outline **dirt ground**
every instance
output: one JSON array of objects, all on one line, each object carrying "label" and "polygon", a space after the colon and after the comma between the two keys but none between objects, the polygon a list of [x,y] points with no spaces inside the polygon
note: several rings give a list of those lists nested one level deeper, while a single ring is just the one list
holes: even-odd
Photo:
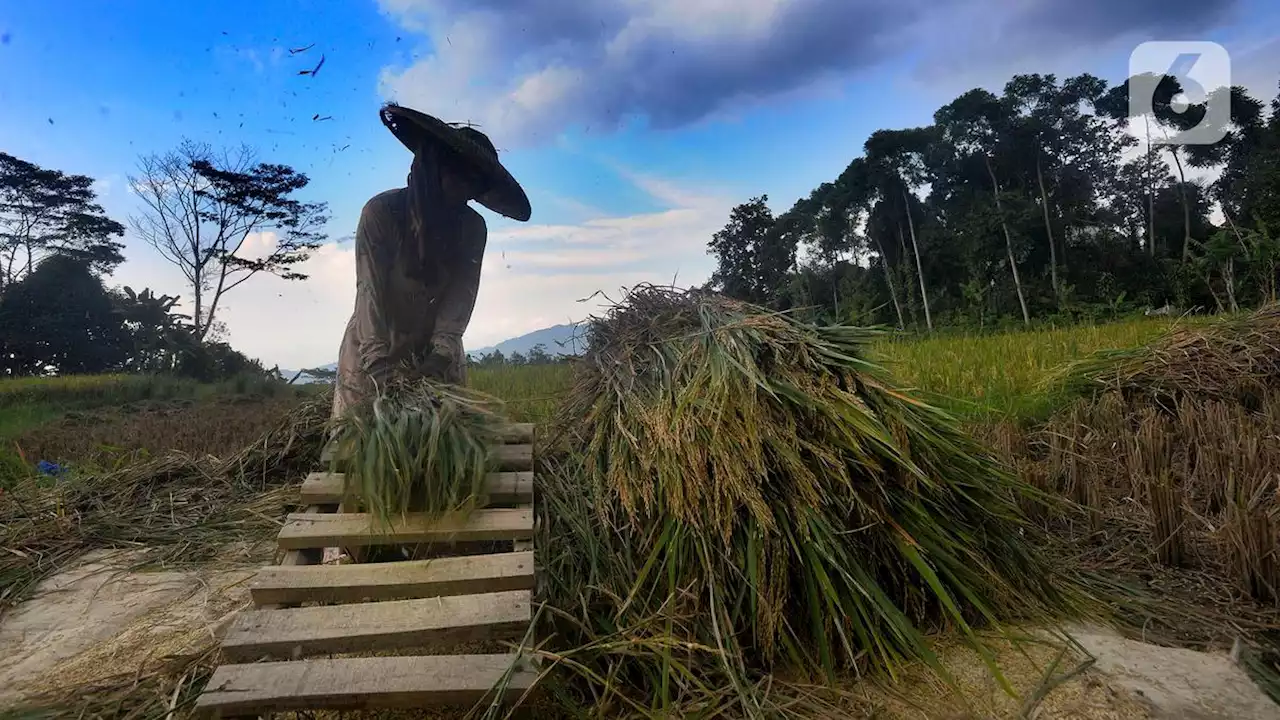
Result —
[{"label": "dirt ground", "polygon": [[246,582],[253,574],[252,566],[230,569],[210,568],[197,571],[128,572],[124,569],[141,560],[140,554],[100,551],[87,555],[82,565],[45,580],[32,598],[0,620],[0,709],[16,704],[22,697],[90,683],[117,674],[125,667],[140,668],[167,655],[194,651],[212,641],[237,610],[249,606]]},{"label": "dirt ground", "polygon": [[[1280,720],[1280,708],[1263,694],[1228,655],[1162,647],[1129,640],[1103,627],[1072,627],[1067,632],[1096,660],[1086,668],[1087,655],[1038,631],[1038,641],[1018,643],[995,642],[996,661],[1021,698],[1009,698],[972,650],[941,641],[938,654],[961,688],[960,694],[924,672],[909,674],[894,684],[863,682],[849,687],[849,716],[949,720],[995,718],[1132,720],[1142,718],[1201,720]],[[183,571],[129,572],[125,569],[140,558],[137,553],[97,553],[87,556],[83,565],[46,580],[35,596],[0,621],[0,710],[17,705],[23,696],[83,684],[168,655],[207,648],[236,611],[248,606],[247,581],[254,565],[248,557],[237,557],[238,567],[219,566]]]}]

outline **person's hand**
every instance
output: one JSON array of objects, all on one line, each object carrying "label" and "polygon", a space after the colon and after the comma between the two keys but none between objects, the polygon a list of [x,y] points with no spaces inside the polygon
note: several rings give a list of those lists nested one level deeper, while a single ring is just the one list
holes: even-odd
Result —
[{"label": "person's hand", "polygon": [[452,356],[444,353],[437,349],[427,356],[421,367],[421,371],[426,375],[432,378],[439,379],[443,379],[446,375],[453,361]]}]

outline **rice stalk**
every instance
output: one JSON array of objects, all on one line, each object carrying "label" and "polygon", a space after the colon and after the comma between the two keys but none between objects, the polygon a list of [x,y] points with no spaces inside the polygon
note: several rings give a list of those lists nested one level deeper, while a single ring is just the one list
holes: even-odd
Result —
[{"label": "rice stalk", "polygon": [[945,676],[925,637],[931,632],[953,629],[969,642],[1001,677],[975,628],[1075,611],[1083,605],[1076,587],[1042,558],[1028,541],[1038,532],[1025,518],[1024,507],[1049,500],[1009,473],[945,413],[895,389],[884,371],[864,357],[875,331],[843,326],[817,327],[708,293],[642,286],[588,328],[588,348],[541,457],[538,543],[548,604],[565,612],[553,627],[569,644],[597,648],[581,660],[582,704],[641,714],[665,707],[733,708],[731,715],[764,716],[766,703],[757,687],[764,672],[805,679],[880,669],[892,675],[907,663],[923,661]]},{"label": "rice stalk", "polygon": [[485,476],[491,470],[492,450],[501,440],[500,404],[496,399],[469,389],[422,379],[390,385],[338,423],[334,439],[333,467],[345,471],[347,493],[357,499],[383,525],[408,512],[467,514],[475,508],[482,496]]}]

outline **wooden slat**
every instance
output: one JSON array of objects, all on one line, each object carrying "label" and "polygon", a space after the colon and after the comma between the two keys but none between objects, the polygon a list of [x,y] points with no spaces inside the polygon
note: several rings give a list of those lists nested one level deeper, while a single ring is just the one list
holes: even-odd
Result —
[{"label": "wooden slat", "polygon": [[507,682],[505,700],[513,701],[531,685],[537,676],[528,668],[528,662],[513,655],[464,655],[460,656],[425,656],[324,659],[220,666],[214,673],[197,703],[197,712],[205,716],[229,716],[264,712],[312,709],[353,710],[372,708],[416,708],[446,705],[469,706],[489,696],[492,689],[514,664],[519,663]]},{"label": "wooden slat", "polygon": [[290,567],[272,566],[261,568],[251,581],[250,592],[255,605],[294,603],[344,603],[371,600],[379,601],[532,589],[534,576],[533,552],[515,552],[424,560],[334,566]]},{"label": "wooden slat", "polygon": [[529,444],[507,444],[494,448],[499,471],[529,471],[533,469],[533,446]]},{"label": "wooden slat", "polygon": [[[501,430],[501,442],[509,444],[529,444],[533,442],[535,425],[531,423],[513,423],[504,426]],[[322,463],[327,464],[332,456],[334,445],[330,442],[323,446],[320,459]]]},{"label": "wooden slat", "polygon": [[[499,472],[487,475],[485,488],[490,504],[512,504],[532,502],[533,492],[533,472]],[[314,472],[308,475],[301,485],[300,504],[339,503],[344,498],[344,476],[340,473]]]},{"label": "wooden slat", "polygon": [[[532,458],[533,452],[533,444],[526,443],[498,445],[495,449],[495,458],[497,462],[497,471],[525,471],[532,470],[533,466]],[[322,452],[322,462],[328,466],[328,459]]]},{"label": "wooden slat", "polygon": [[420,647],[492,638],[503,639],[518,638],[526,632],[530,621],[530,593],[526,590],[506,592],[341,605],[312,606],[289,609],[243,611],[233,620],[222,640],[223,655],[229,662],[250,662],[264,658],[285,658],[319,654],[367,652]]},{"label": "wooden slat", "polygon": [[534,430],[534,423],[513,423],[505,426],[502,430],[502,439],[504,443],[516,443],[527,444],[533,442]]},{"label": "wooden slat", "polygon": [[371,515],[363,513],[290,514],[277,539],[279,547],[288,550],[294,549],[372,545],[491,541],[524,539],[532,536],[533,522],[532,512],[527,509],[488,509],[475,511],[465,520],[453,517],[433,518],[424,514],[410,514],[391,522],[389,528],[375,521]]}]

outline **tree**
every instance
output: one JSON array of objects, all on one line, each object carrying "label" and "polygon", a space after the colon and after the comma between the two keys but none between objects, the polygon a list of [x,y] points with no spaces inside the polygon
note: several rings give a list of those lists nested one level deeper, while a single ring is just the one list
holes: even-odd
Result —
[{"label": "tree", "polygon": [[[898,131],[882,130],[874,132],[865,143],[864,149],[869,175],[867,187],[878,194],[878,201],[891,215],[904,217],[915,261],[917,280],[927,328],[932,332],[933,326],[929,298],[913,216],[912,206],[920,204],[914,194],[925,178],[925,158],[932,140],[931,131],[925,127]],[[901,232],[901,225],[896,229]]]},{"label": "tree", "polygon": [[111,295],[128,341],[128,358],[124,364],[125,369],[133,372],[166,373],[174,371],[181,353],[196,344],[188,323],[191,317],[175,312],[178,296],[156,295],[148,288],[136,293],[131,287],[126,286]]},{"label": "tree", "polygon": [[544,344],[538,342],[530,351],[527,358],[527,363],[531,365],[539,365],[550,364],[552,360],[551,356],[546,352],[546,348]]},{"label": "tree", "polygon": [[[308,177],[285,165],[258,162],[252,150],[244,147],[216,155],[208,145],[185,141],[173,152],[142,157],[139,164],[140,174],[129,181],[143,203],[145,212],[130,219],[135,232],[182,272],[193,293],[192,322],[196,339],[203,341],[216,323],[216,313],[223,296],[259,273],[268,273],[291,281],[307,278],[296,269],[325,238],[322,229],[327,220],[325,203],[305,203],[292,196],[310,183]],[[275,242],[262,242],[263,247],[245,247],[252,235],[265,240],[269,232]]]},{"label": "tree", "polygon": [[126,357],[127,338],[120,319],[106,290],[85,259],[54,253],[36,264],[32,271],[7,289],[0,301],[0,367],[8,375],[82,374],[106,372],[119,369]]},{"label": "tree", "polygon": [[107,274],[123,261],[122,244],[112,238],[123,237],[124,226],[106,216],[102,207],[97,204],[92,178],[44,168],[0,151],[0,291],[30,273],[40,260],[52,253],[60,253],[81,260],[98,273]]},{"label": "tree", "polygon": [[987,91],[975,89],[966,93],[936,112],[935,121],[944,134],[944,140],[960,158],[977,158],[987,173],[998,219],[1005,242],[1007,257],[1024,323],[1030,325],[1030,316],[1020,276],[1012,237],[1002,198],[1002,188],[996,172],[994,157],[1003,134],[1009,131],[1009,120],[1007,109],[997,98]]},{"label": "tree", "polygon": [[794,236],[781,232],[767,203],[767,195],[761,195],[731,209],[729,223],[714,235],[709,244],[709,252],[717,258],[717,267],[711,278],[712,285],[731,297],[763,305],[770,305],[786,282],[787,274],[794,265],[796,248]]}]

